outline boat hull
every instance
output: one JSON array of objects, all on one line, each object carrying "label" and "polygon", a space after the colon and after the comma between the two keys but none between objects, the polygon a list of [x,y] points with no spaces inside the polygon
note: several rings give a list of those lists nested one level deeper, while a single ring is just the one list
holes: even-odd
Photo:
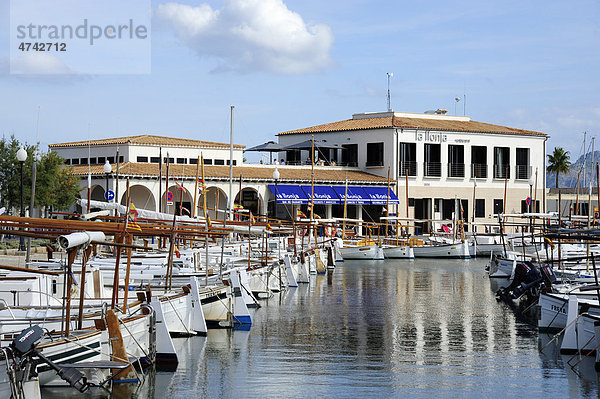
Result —
[{"label": "boat hull", "polygon": [[340,250],[341,255],[344,260],[384,260],[384,255],[383,251],[379,246],[375,245],[369,245],[367,246],[345,246],[342,248]]},{"label": "boat hull", "polygon": [[468,259],[470,258],[469,249],[467,242],[460,242],[462,243],[417,246],[413,247],[413,250],[415,258],[453,258]]}]

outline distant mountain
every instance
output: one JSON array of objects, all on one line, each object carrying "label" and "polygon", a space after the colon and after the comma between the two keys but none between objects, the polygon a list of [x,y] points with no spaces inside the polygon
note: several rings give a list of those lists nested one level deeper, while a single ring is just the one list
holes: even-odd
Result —
[{"label": "distant mountain", "polygon": [[[571,159],[572,164],[568,173],[559,175],[559,187],[574,188],[577,186],[577,176],[580,171],[580,187],[590,186],[589,185],[591,181],[593,187],[596,187],[596,169],[595,164],[600,162],[600,151],[595,151],[582,156],[575,162]],[[548,188],[555,188],[555,174],[549,172],[547,173],[546,186]]]}]

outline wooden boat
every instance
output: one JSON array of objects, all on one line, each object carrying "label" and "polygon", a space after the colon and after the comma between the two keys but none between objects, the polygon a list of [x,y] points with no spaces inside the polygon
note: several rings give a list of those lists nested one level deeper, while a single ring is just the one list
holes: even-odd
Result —
[{"label": "wooden boat", "polygon": [[344,242],[343,246],[340,246],[339,250],[341,255],[344,260],[348,260],[352,259],[357,260],[384,260],[384,254],[382,248],[373,241],[371,240],[365,239],[354,243]]},{"label": "wooden boat", "polygon": [[435,243],[425,244],[421,246],[415,246],[412,248],[414,253],[415,258],[452,258],[469,259],[470,255],[468,243],[467,241],[459,241],[461,242],[449,243]]},{"label": "wooden boat", "polygon": [[396,259],[415,259],[413,248],[407,245],[397,246],[385,245],[382,247],[385,258]]}]

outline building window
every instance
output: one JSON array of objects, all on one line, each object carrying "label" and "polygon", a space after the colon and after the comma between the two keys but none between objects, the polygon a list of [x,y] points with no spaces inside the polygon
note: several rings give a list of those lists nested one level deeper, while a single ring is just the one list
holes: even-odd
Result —
[{"label": "building window", "polygon": [[[232,160],[234,161],[232,162],[234,166],[238,163],[237,162],[236,160]],[[227,160],[226,163],[228,165],[230,165],[230,160]]]},{"label": "building window", "polygon": [[464,145],[448,145],[448,177],[464,177]]},{"label": "building window", "polygon": [[416,143],[400,143],[399,176],[406,176],[407,173],[410,176],[416,176],[417,172],[416,151]]},{"label": "building window", "polygon": [[119,156],[119,163],[123,163],[124,161],[124,156]]},{"label": "building window", "polygon": [[91,159],[90,157],[90,164],[93,165],[97,164],[97,159],[96,157],[92,157]]},{"label": "building window", "polygon": [[148,161],[148,157],[146,156],[138,156],[137,158],[137,162],[140,163],[147,163]]},{"label": "building window", "polygon": [[476,199],[475,202],[475,217],[480,218],[485,218],[485,199]]},{"label": "building window", "polygon": [[[580,204],[579,205],[578,214],[583,216],[587,216],[588,207],[588,203],[582,203]],[[539,200],[533,201],[532,199],[531,206],[531,213],[539,212]],[[528,213],[530,212],[529,207],[526,202],[526,200],[521,200],[521,213]],[[583,205],[586,208],[582,208]],[[585,213],[580,213],[583,212]]]},{"label": "building window", "polygon": [[424,176],[431,177],[441,177],[441,144],[425,144],[425,151]]},{"label": "building window", "polygon": [[529,148],[517,148],[516,151],[516,179],[528,180],[531,175],[531,171],[529,155]]},{"label": "building window", "polygon": [[286,151],[286,163],[289,165],[300,165],[301,163],[301,151],[299,150],[290,150]]},{"label": "building window", "polygon": [[211,159],[204,159],[204,164],[207,165],[211,165],[213,164],[213,160]]},{"label": "building window", "polygon": [[384,166],[384,142],[379,142],[377,143],[367,143],[366,166]]},{"label": "building window", "polygon": [[495,215],[500,214],[502,214],[504,210],[504,204],[503,199],[494,199],[494,203],[493,212]]},{"label": "building window", "polygon": [[79,158],[74,158],[71,160],[71,164],[74,165],[79,165]]},{"label": "building window", "polygon": [[330,149],[329,154],[329,163],[332,164],[337,164],[338,162],[338,149]]},{"label": "building window", "polygon": [[189,158],[189,164],[196,165],[198,164],[198,158]]},{"label": "building window", "polygon": [[358,166],[358,144],[343,144],[342,147],[342,165],[349,166]]},{"label": "building window", "polygon": [[177,164],[186,164],[187,160],[186,158],[177,158]]},{"label": "building window", "polygon": [[487,147],[483,146],[471,146],[471,178],[487,178]]},{"label": "building window", "polygon": [[171,157],[168,158],[166,157],[163,158],[163,163],[168,163],[166,162],[173,163],[175,162],[175,159]]},{"label": "building window", "polygon": [[107,157],[108,162],[111,164],[115,163],[115,157]]},{"label": "building window", "polygon": [[222,159],[215,159],[214,162],[215,165],[225,165],[225,161]]},{"label": "building window", "polygon": [[87,165],[88,163],[88,159],[86,158],[81,158],[80,160],[80,164],[83,165]]},{"label": "building window", "polygon": [[65,159],[64,161],[65,165],[70,165],[71,163],[70,159]]},{"label": "building window", "polygon": [[150,162],[153,163],[160,163],[160,157],[150,157]]},{"label": "building window", "polygon": [[98,164],[104,164],[106,162],[106,158],[104,157],[98,157],[97,160]]},{"label": "building window", "polygon": [[494,147],[494,178],[506,179],[510,178],[510,153],[508,147]]}]

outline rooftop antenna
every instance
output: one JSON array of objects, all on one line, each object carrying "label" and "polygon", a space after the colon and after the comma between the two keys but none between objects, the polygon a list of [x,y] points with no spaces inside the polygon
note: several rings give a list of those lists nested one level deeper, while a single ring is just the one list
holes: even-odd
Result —
[{"label": "rooftop antenna", "polygon": [[460,97],[455,97],[455,104],[454,111],[454,115],[457,115],[457,103],[461,101]]},{"label": "rooftop antenna", "polygon": [[392,112],[391,105],[390,83],[390,78],[393,77],[393,72],[388,72],[387,75],[387,102],[388,112]]}]

